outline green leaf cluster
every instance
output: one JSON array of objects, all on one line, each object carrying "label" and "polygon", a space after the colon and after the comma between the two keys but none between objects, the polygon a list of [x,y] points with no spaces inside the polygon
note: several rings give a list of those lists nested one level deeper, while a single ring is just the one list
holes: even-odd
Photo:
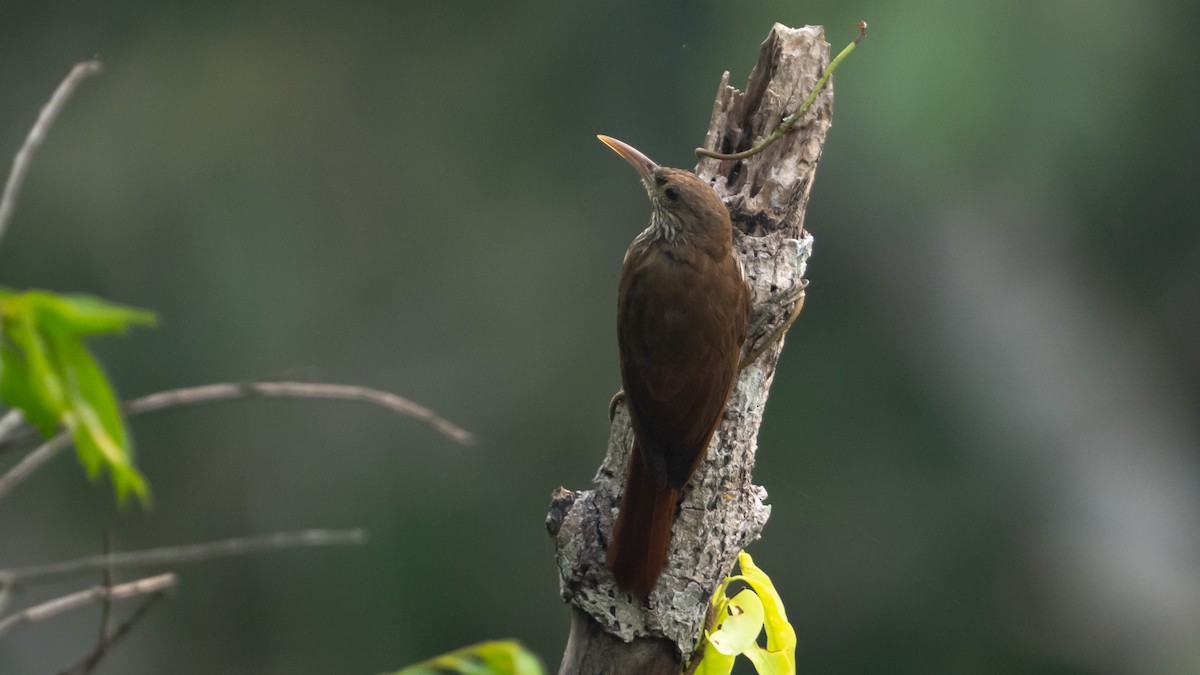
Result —
[{"label": "green leaf cluster", "polygon": [[150,498],[146,482],[134,466],[130,442],[112,389],[102,369],[83,343],[83,337],[124,332],[132,325],[152,325],[156,319],[152,312],[111,303],[89,295],[61,295],[39,290],[20,292],[0,287],[0,398],[10,406],[21,409],[27,420],[47,437],[55,435],[61,423],[70,433],[81,462],[92,479],[104,468],[111,477],[119,503],[133,493],[145,503]]},{"label": "green leaf cluster", "polygon": [[[755,565],[750,555],[743,551],[739,554],[738,563],[741,573],[724,579],[714,593],[704,631],[698,646],[699,662],[693,672],[697,675],[727,675],[732,671],[737,654],[744,655],[751,661],[760,675],[793,675],[796,669],[795,660],[796,633],[787,619],[781,598],[767,575]],[[735,582],[742,582],[747,586],[732,597],[728,596],[729,586]],[[766,634],[766,646],[759,645],[758,638],[765,628]]]},{"label": "green leaf cluster", "polygon": [[457,650],[405,668],[393,675],[543,675],[544,671],[538,658],[516,640],[504,640],[483,642]]}]

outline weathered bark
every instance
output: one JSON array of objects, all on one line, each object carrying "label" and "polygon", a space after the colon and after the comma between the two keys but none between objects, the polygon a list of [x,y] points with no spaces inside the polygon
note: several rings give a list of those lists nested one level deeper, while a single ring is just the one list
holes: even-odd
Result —
[{"label": "weathered bark", "polygon": [[[782,345],[780,340],[742,371],[705,460],[686,490],[674,528],[671,552],[664,573],[647,599],[618,591],[604,561],[627,462],[631,433],[624,405],[617,407],[606,455],[594,479],[594,490],[575,492],[560,488],[554,495],[546,526],[555,540],[562,598],[572,604],[572,628],[559,674],[642,673],[679,673],[681,659],[689,658],[704,619],[707,602],[719,581],[730,572],[739,551],[758,538],[770,512],[765,489],[751,483],[759,426]],[[778,300],[800,291],[813,240],[802,228],[813,177],[831,121],[832,81],[793,131],[756,156],[738,161],[701,160],[695,173],[710,182],[729,208],[735,228],[735,246],[742,257],[755,301],[751,346],[762,341],[787,319],[793,305]],[[744,93],[728,86],[728,71],[722,77],[704,147],[726,153],[744,150],[771,132],[803,102],[829,61],[829,49],[820,26],[791,29],[777,23],[763,44]]]}]

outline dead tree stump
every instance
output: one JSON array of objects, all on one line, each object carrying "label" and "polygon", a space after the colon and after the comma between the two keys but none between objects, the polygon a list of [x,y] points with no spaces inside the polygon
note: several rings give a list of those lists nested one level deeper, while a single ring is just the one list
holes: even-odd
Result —
[{"label": "dead tree stump", "polygon": [[[707,602],[720,580],[729,574],[738,553],[759,537],[770,513],[764,488],[751,483],[758,432],[782,344],[780,340],[741,372],[721,424],[704,461],[685,490],[667,564],[656,588],[644,599],[618,591],[604,560],[625,473],[631,439],[628,415],[621,405],[614,416],[606,455],[595,476],[593,490],[573,492],[560,487],[554,495],[546,525],[555,542],[562,598],[572,605],[572,626],[559,674],[679,673],[681,660],[689,659],[706,614]],[[734,245],[742,257],[755,302],[750,347],[762,341],[789,317],[793,305],[778,300],[803,292],[805,268],[814,240],[802,227],[814,175],[832,117],[832,80],[792,131],[759,154],[741,161],[701,160],[694,172],[711,183],[729,209],[734,226]],[[785,117],[797,110],[829,62],[829,46],[819,25],[793,29],[776,23],[765,41],[744,93],[728,85],[729,72],[722,77],[704,147],[728,154],[746,149],[776,129]]]}]

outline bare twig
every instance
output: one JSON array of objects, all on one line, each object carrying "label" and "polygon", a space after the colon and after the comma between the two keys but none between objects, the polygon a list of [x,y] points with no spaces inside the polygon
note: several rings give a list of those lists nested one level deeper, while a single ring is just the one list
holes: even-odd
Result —
[{"label": "bare twig", "polygon": [[0,445],[6,441],[8,436],[23,426],[25,420],[23,412],[18,408],[13,408],[6,413],[0,419]]},{"label": "bare twig", "polygon": [[[470,444],[474,442],[473,434],[448,421],[433,411],[410,400],[389,392],[353,385],[296,382],[245,382],[241,383],[221,383],[164,391],[138,398],[124,404],[123,411],[130,416],[174,407],[250,397],[282,397],[351,400],[375,404],[409,416],[432,425],[441,434],[461,444]],[[0,499],[41,466],[52,458],[71,441],[69,434],[63,433],[37,447],[0,477]]]},{"label": "bare twig", "polygon": [[37,469],[55,456],[59,450],[71,443],[71,436],[67,433],[62,433],[37,447],[0,477],[0,500],[4,497],[10,490],[29,476]]},{"label": "bare twig", "polygon": [[[98,649],[102,648],[108,638],[111,627],[112,615],[112,599],[107,597],[103,601],[101,619],[99,625],[99,633],[97,641]],[[111,588],[114,584],[114,575],[111,567],[107,567],[102,570],[102,583],[105,588]],[[102,550],[104,555],[111,555],[111,538],[109,530],[105,528],[102,533]]]},{"label": "bare twig", "polygon": [[292,548],[360,544],[366,541],[365,530],[356,528],[347,530],[312,529],[294,532],[281,532],[264,535],[221,540],[212,542],[91,556],[55,563],[0,571],[0,585],[19,585],[99,570],[196,562],[225,557]]},{"label": "bare twig", "polygon": [[78,608],[101,599],[121,600],[140,595],[158,592],[175,585],[177,577],[171,572],[111,587],[95,586],[89,589],[57,598],[0,619],[0,637],[20,624],[41,621],[63,612]]},{"label": "bare twig", "polygon": [[45,139],[49,129],[65,104],[82,80],[91,75],[98,74],[102,69],[101,63],[95,60],[76,64],[56,90],[48,102],[42,109],[35,123],[14,159],[12,168],[0,201],[0,240],[2,238],[15,210],[17,196],[28,173],[33,155]]},{"label": "bare twig", "polygon": [[86,675],[93,672],[110,649],[130,632],[133,627],[142,619],[155,604],[165,596],[165,591],[158,591],[142,602],[129,618],[117,627],[115,631],[104,640],[91,654],[78,664],[60,673],[60,675]]},{"label": "bare twig", "polygon": [[124,407],[126,414],[133,415],[173,407],[249,397],[282,397],[350,400],[375,404],[409,416],[429,424],[445,436],[461,444],[474,443],[473,434],[446,420],[433,411],[410,400],[389,392],[352,385],[277,381],[270,382],[219,383],[159,392],[126,403]]}]

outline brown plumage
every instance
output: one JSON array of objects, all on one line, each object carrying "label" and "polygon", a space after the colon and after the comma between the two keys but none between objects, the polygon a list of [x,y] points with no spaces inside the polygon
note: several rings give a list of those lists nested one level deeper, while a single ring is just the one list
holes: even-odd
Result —
[{"label": "brown plumage", "polygon": [[709,185],[686,170],[661,167],[627,144],[601,135],[602,140],[638,170],[653,207],[649,226],[634,240],[625,256],[618,293],[618,336],[622,383],[634,433],[634,441],[617,519],[606,560],[621,589],[644,595],[654,587],[666,562],[679,494],[697,468],[720,421],[736,375],[750,312],[750,295],[740,263],[732,247],[732,229],[727,209]]}]

